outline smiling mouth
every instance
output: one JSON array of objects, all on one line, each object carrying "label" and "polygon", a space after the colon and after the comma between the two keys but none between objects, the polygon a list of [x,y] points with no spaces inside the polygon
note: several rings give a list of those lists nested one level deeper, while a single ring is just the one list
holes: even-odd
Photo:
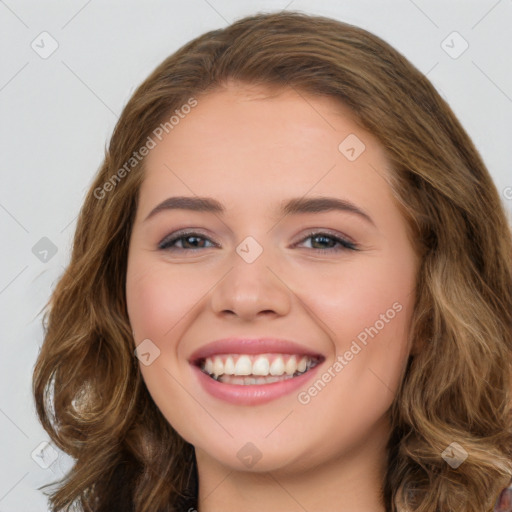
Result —
[{"label": "smiling mouth", "polygon": [[316,356],[269,353],[267,354],[222,354],[200,359],[195,363],[205,374],[220,383],[236,385],[262,385],[285,381],[303,375],[323,361],[323,357]]}]

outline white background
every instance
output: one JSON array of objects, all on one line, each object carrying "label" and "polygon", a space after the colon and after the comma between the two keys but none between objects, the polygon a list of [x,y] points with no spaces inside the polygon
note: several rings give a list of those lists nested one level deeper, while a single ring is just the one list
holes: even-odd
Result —
[{"label": "white background", "polygon": [[[0,400],[0,512],[35,512],[48,510],[46,497],[35,488],[64,475],[72,460],[61,452],[50,468],[42,469],[30,456],[42,442],[50,440],[36,419],[31,393],[32,368],[42,342],[41,311],[69,259],[69,250],[79,208],[101,160],[116,120],[135,87],[166,57],[189,40],[209,30],[224,27],[240,17],[260,11],[296,10],[329,16],[365,28],[389,42],[426,75],[450,105],[477,146],[496,183],[508,212],[512,212],[512,88],[512,0],[435,1],[423,0],[240,1],[228,0],[152,1],[102,0],[42,1],[0,0],[0,139],[1,143],[0,208],[1,261],[0,278],[0,373],[2,381]],[[455,60],[440,45],[455,30],[469,43],[469,48]],[[56,255],[42,262],[31,249],[45,236],[56,246]],[[40,33],[46,31],[58,42],[57,50],[45,60],[31,48],[32,42],[49,50],[50,40],[41,43]]]}]

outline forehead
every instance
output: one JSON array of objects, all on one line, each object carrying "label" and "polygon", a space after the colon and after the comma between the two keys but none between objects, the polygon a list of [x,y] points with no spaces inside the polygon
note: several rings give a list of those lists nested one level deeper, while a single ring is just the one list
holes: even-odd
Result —
[{"label": "forehead", "polygon": [[197,97],[197,105],[168,132],[145,159],[145,177],[141,190],[141,205],[144,210],[171,195],[208,195],[219,198],[229,206],[240,202],[242,207],[254,209],[263,202],[281,202],[283,197],[300,196],[307,194],[332,194],[364,202],[370,202],[378,195],[386,195],[384,175],[388,164],[383,149],[375,137],[359,125],[348,107],[332,97],[310,95],[290,88],[272,89],[251,85],[230,85]]}]

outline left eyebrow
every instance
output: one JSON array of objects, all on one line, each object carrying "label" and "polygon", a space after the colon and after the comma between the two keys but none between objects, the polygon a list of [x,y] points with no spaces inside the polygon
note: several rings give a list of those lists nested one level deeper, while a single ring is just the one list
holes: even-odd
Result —
[{"label": "left eyebrow", "polygon": [[[369,214],[348,200],[330,197],[321,196],[309,198],[294,198],[287,200],[281,202],[280,211],[281,215],[293,215],[307,213],[319,213],[336,210],[356,214],[374,226],[376,226]],[[187,196],[175,196],[166,199],[153,208],[144,221],[146,221],[158,213],[162,211],[181,209],[192,211],[213,213],[223,215],[227,209],[220,202],[215,199],[209,197]]]}]

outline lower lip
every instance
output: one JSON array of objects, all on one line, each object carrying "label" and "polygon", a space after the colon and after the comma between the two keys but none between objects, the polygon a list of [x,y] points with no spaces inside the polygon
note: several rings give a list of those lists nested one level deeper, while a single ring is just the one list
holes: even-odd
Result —
[{"label": "lower lip", "polygon": [[201,369],[194,365],[191,365],[196,373],[202,388],[213,396],[222,400],[239,405],[252,405],[263,404],[291,393],[307,383],[316,373],[321,363],[302,375],[282,381],[268,384],[254,385],[237,385],[218,382],[204,373]]}]

